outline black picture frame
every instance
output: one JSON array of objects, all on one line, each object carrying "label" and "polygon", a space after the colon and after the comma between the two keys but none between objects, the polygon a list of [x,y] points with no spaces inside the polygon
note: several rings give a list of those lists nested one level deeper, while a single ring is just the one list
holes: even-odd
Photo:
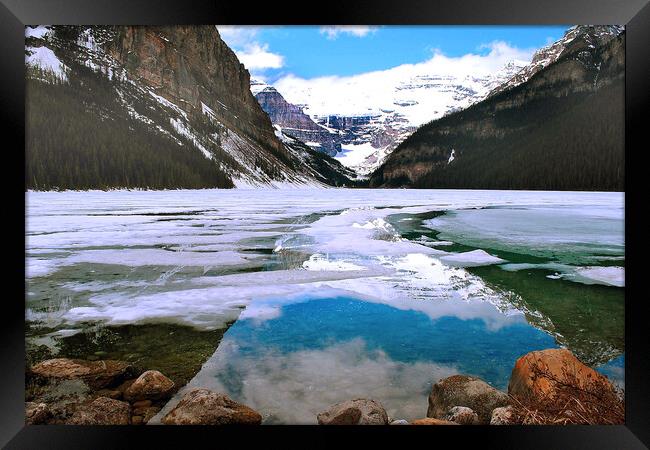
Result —
[{"label": "black picture frame", "polygon": [[[635,449],[650,446],[649,357],[646,318],[647,299],[643,292],[642,268],[636,260],[641,253],[644,197],[641,158],[647,147],[644,137],[650,94],[650,6],[647,0],[495,0],[393,1],[389,0],[330,2],[323,6],[290,1],[255,5],[243,1],[113,0],[88,1],[78,0],[0,0],[0,88],[5,166],[3,178],[8,229],[5,237],[8,265],[5,273],[10,289],[4,297],[0,341],[2,369],[0,373],[0,445],[9,448],[121,448],[140,447],[144,441],[151,448],[165,448],[178,440],[197,439],[205,444],[223,445],[225,437],[243,441],[255,435],[287,444],[299,443],[287,434],[319,434],[301,441],[304,446],[337,445],[352,436],[362,439],[380,438],[385,444],[442,445],[443,440],[451,440],[456,445],[471,441],[483,448],[510,448]],[[356,427],[349,429],[318,427],[260,427],[252,429],[207,427],[118,427],[24,426],[24,302],[24,240],[17,238],[25,229],[24,151],[19,148],[24,141],[24,98],[25,76],[24,53],[24,26],[38,24],[127,24],[131,25],[192,24],[448,24],[626,24],[626,93],[625,97],[626,145],[625,173],[626,285],[626,359],[625,364],[626,424],[621,426],[397,427]],[[424,438],[423,444],[411,440],[416,438]]]}]

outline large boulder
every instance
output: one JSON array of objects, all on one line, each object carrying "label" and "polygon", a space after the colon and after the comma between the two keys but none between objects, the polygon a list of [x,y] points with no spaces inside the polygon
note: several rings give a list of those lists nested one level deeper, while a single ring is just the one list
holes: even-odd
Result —
[{"label": "large boulder", "polygon": [[27,402],[25,406],[26,408],[26,412],[25,421],[27,425],[44,424],[52,415],[46,403]]},{"label": "large boulder", "polygon": [[104,397],[100,397],[88,404],[79,406],[68,422],[69,424],[80,425],[126,425],[130,424],[130,417],[131,409],[129,403]]},{"label": "large boulder", "polygon": [[477,415],[481,424],[489,423],[493,408],[509,405],[509,398],[507,394],[496,389],[478,378],[464,375],[454,375],[441,380],[433,386],[428,400],[429,404],[427,414],[429,418],[445,419],[447,413],[453,406],[464,406],[473,410]]},{"label": "large boulder", "polygon": [[567,349],[548,349],[528,353],[517,360],[511,374],[508,390],[509,394],[522,400],[544,401],[551,400],[556,396],[559,388],[566,389],[567,386],[583,390],[598,391],[602,390],[614,392],[615,388],[607,378],[581,362]]},{"label": "large boulder", "polygon": [[387,425],[389,422],[388,416],[382,405],[377,401],[369,399],[354,399],[336,404],[330,407],[326,410],[318,414],[317,418],[319,425]]},{"label": "large boulder", "polygon": [[140,375],[124,392],[124,398],[129,401],[134,402],[142,400],[158,400],[169,397],[174,388],[174,382],[158,371],[154,370],[149,370]]},{"label": "large boulder", "polygon": [[457,423],[463,425],[476,425],[481,424],[478,415],[470,408],[463,406],[454,406],[449,410],[445,416],[445,420]]},{"label": "large boulder", "polygon": [[232,424],[255,425],[261,424],[262,416],[252,408],[236,402],[226,395],[199,388],[189,391],[173,409],[162,418],[162,423],[168,425],[219,425]]},{"label": "large boulder", "polygon": [[51,380],[76,379],[81,379],[93,389],[101,389],[119,382],[132,371],[132,366],[126,362],[113,360],[97,361],[92,361],[62,358],[57,358],[44,361],[34,365],[31,369],[32,374],[36,376]]}]

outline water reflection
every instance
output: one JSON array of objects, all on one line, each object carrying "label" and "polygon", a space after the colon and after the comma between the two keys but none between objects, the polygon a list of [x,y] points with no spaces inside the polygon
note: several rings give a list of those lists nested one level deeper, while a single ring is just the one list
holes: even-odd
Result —
[{"label": "water reflection", "polygon": [[[457,373],[477,375],[500,389],[506,388],[512,366],[517,357],[529,351],[556,346],[553,338],[528,324],[522,314],[505,315],[494,306],[486,302],[448,301],[432,302],[412,301],[412,308],[399,308],[361,298],[340,295],[314,298],[309,296],[255,301],[227,332],[217,351],[185,389],[166,407],[163,413],[171,408],[187,389],[200,386],[223,392],[261,412],[267,423],[314,423],[317,413],[336,402],[357,397],[369,397],[381,401],[391,417],[411,419],[426,416],[427,396],[432,384],[441,378]],[[434,305],[439,305],[440,313],[436,314]],[[468,318],[468,305],[474,317]],[[429,308],[418,308],[428,302]]]}]

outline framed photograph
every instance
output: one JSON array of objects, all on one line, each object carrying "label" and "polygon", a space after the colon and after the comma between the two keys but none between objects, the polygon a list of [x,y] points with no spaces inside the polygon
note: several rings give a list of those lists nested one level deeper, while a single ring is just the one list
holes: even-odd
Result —
[{"label": "framed photograph", "polygon": [[350,436],[400,442],[417,437],[501,448],[643,449],[649,444],[647,339],[639,263],[634,263],[643,224],[641,170],[650,76],[650,7],[642,0],[620,3],[578,1],[564,2],[387,2],[321,5],[276,5],[254,6],[235,2],[115,1],[88,2],[3,1],[1,8],[4,135],[16,138],[7,175],[11,222],[24,239],[8,239],[13,257],[8,278],[17,295],[7,296],[3,344],[3,417],[0,443],[8,448],[127,448],[143,444],[169,447],[171,438],[218,439],[260,435],[283,442],[296,433],[331,446]]}]

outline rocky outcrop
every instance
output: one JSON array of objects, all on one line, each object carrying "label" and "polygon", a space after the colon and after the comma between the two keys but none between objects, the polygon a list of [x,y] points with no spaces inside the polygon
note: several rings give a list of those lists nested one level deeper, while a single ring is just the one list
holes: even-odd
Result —
[{"label": "rocky outcrop", "polygon": [[149,370],[140,375],[124,392],[124,399],[131,401],[149,401],[149,405],[137,405],[140,406],[150,406],[152,400],[158,400],[166,398],[170,396],[175,386],[173,381],[172,381],[160,372],[155,370]]},{"label": "rocky outcrop", "polygon": [[221,39],[215,26],[200,26],[139,26],[117,27],[117,38],[108,45],[108,52],[124,65],[133,76],[155,89],[158,94],[190,113],[202,114],[202,103],[208,106],[217,119],[229,128],[271,147],[281,154],[285,149],[274,135],[270,120],[262,110],[250,91],[250,74],[231,49]]},{"label": "rocky outcrop", "polygon": [[470,408],[462,406],[455,406],[450,408],[444,418],[446,420],[457,423],[463,425],[476,425],[481,424],[478,415]]},{"label": "rocky outcrop", "polygon": [[527,400],[545,401],[556,396],[558,389],[568,386],[583,390],[603,390],[614,392],[614,386],[607,378],[581,362],[567,349],[548,349],[528,353],[517,360],[513,369],[508,387],[508,393],[512,396]]},{"label": "rocky outcrop", "polygon": [[317,419],[319,424],[324,425],[387,425],[389,422],[387,413],[381,404],[375,400],[365,399],[355,399],[336,404],[330,407],[326,410],[318,414]]},{"label": "rocky outcrop", "polygon": [[246,425],[260,425],[263,417],[252,408],[234,401],[224,394],[216,393],[206,389],[193,389],[184,395],[178,404],[167,414],[162,419],[162,423],[168,425],[227,425],[231,424]]},{"label": "rocky outcrop", "polygon": [[33,375],[47,379],[58,380],[69,379],[78,379],[82,380],[89,386],[94,389],[100,389],[110,385],[115,384],[129,375],[132,370],[132,366],[126,362],[110,360],[98,361],[92,361],[62,358],[57,358],[44,361],[35,365],[30,369]]},{"label": "rocky outcrop", "polygon": [[508,395],[494,388],[478,378],[464,375],[456,375],[443,379],[433,385],[429,398],[429,405],[427,413],[427,417],[431,418],[444,419],[451,408],[458,406],[463,406],[472,409],[478,416],[480,423],[487,424],[490,420],[493,409],[499,407],[507,405],[509,401]]},{"label": "rocky outcrop", "polygon": [[111,399],[104,397],[99,397],[91,403],[78,407],[72,417],[67,423],[77,425],[126,425],[130,424],[130,417],[131,409],[130,405],[126,402]]},{"label": "rocky outcrop", "polygon": [[264,111],[267,113],[273,124],[282,128],[283,132],[300,140],[308,145],[313,149],[327,154],[333,156],[341,151],[341,142],[338,134],[330,132],[329,130],[319,125],[303,112],[301,107],[288,103],[280,93],[274,87],[268,86],[255,94],[255,97]]}]

